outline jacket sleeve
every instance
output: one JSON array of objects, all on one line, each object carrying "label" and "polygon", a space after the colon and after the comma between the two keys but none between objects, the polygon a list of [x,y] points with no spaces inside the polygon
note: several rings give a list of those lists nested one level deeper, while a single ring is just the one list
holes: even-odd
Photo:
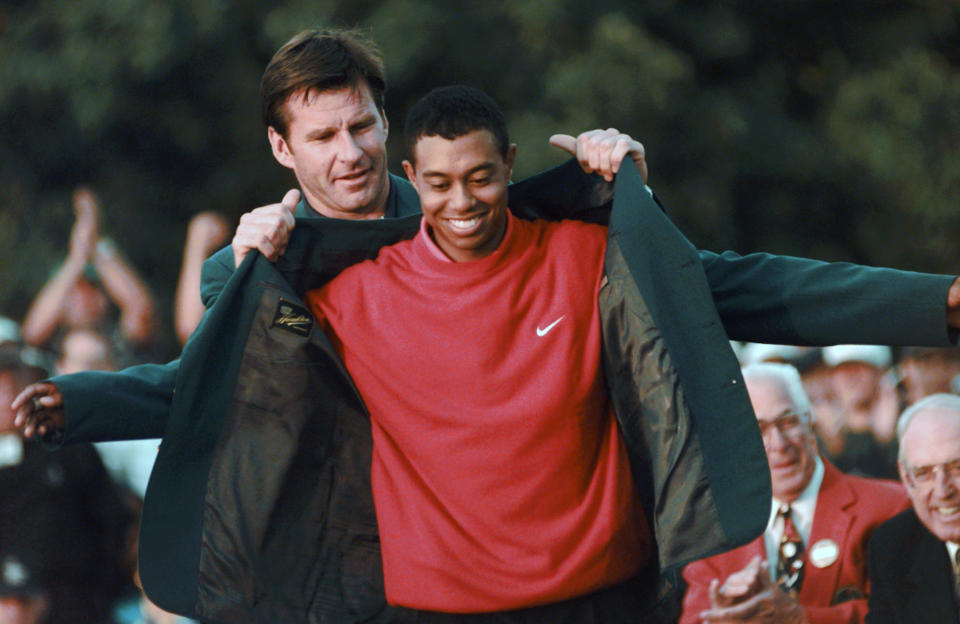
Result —
[{"label": "jacket sleeve", "polygon": [[157,438],[162,437],[172,398],[179,361],[175,360],[164,365],[148,364],[131,367],[117,372],[83,372],[51,378],[63,396],[66,418],[66,427],[62,443],[67,444],[74,443]]},{"label": "jacket sleeve", "polygon": [[946,314],[947,293],[955,277],[862,266],[848,263],[830,263],[793,257],[758,253],[742,256],[729,251],[719,254],[701,250],[699,254],[722,322],[731,339],[757,342],[814,345],[846,343],[931,346],[949,346],[956,341],[947,327]]}]

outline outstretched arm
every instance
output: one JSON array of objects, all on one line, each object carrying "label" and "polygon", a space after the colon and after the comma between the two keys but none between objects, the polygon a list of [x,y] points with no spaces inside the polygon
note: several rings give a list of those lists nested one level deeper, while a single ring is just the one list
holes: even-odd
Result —
[{"label": "outstretched arm", "polygon": [[153,338],[155,313],[152,295],[144,282],[130,263],[125,260],[109,239],[101,238],[97,245],[93,258],[94,264],[104,289],[109,297],[120,309],[120,326],[123,336],[135,344],[142,345],[148,343]]},{"label": "outstretched arm", "polygon": [[220,247],[226,242],[229,232],[226,221],[218,212],[200,212],[192,218],[188,227],[180,275],[176,289],[174,319],[177,338],[182,346],[199,323],[205,311],[200,295],[201,283],[201,267],[211,252]]},{"label": "outstretched arm", "polygon": [[701,250],[699,254],[721,319],[730,338],[743,341],[806,345],[821,345],[845,343],[931,346],[950,346],[955,339],[955,307],[949,308],[953,296],[960,300],[955,277],[864,266],[840,262],[831,263],[795,257],[756,253],[743,256],[728,251],[721,254]]},{"label": "outstretched arm", "polygon": [[68,255],[64,262],[49,281],[45,284],[33,301],[22,324],[22,331],[25,342],[33,346],[43,346],[50,340],[61,320],[62,310],[70,292],[82,274],[87,264],[93,259],[99,230],[99,214],[93,195],[88,189],[81,187],[74,192],[73,201],[75,220],[71,233]]},{"label": "outstretched arm", "polygon": [[29,385],[18,395],[12,406],[16,412],[15,425],[22,430],[26,437],[39,436],[52,444],[158,438],[163,436],[173,397],[179,359],[163,365],[148,364],[131,367],[117,372],[83,372],[55,377],[48,381]]}]

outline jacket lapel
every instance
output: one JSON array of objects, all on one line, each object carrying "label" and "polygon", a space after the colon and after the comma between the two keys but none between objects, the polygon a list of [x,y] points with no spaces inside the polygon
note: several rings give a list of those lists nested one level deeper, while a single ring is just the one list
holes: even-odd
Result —
[{"label": "jacket lapel", "polygon": [[905,582],[908,586],[905,593],[907,597],[905,611],[912,621],[921,622],[930,622],[955,623],[959,621],[954,596],[952,568],[944,544],[924,528],[917,519],[916,530],[920,533]]},{"label": "jacket lapel", "polygon": [[[824,476],[818,495],[814,519],[805,558],[805,576],[799,597],[802,604],[829,606],[838,588],[838,580],[841,568],[845,564],[843,553],[848,552],[848,542],[850,530],[856,515],[853,507],[857,500],[857,493],[843,481],[838,470],[824,460]],[[830,541],[836,545],[836,558],[832,560],[810,556],[817,554],[826,554],[825,550],[830,548]],[[813,564],[818,560],[823,567]]]}]

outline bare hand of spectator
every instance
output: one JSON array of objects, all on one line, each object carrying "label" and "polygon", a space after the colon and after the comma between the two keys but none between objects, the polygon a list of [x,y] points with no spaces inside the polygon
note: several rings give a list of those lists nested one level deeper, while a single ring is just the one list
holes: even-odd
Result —
[{"label": "bare hand of spectator", "polygon": [[85,187],[78,187],[73,194],[73,206],[75,217],[75,222],[71,234],[69,252],[69,258],[84,264],[92,258],[99,236],[99,230],[100,212],[98,200],[91,190]]},{"label": "bare hand of spectator", "polygon": [[767,574],[767,566],[761,565],[760,557],[756,556],[744,568],[728,576],[721,586],[719,579],[715,579],[710,583],[709,594],[712,608],[729,607],[746,599],[760,591],[761,586],[759,577],[761,573]]},{"label": "bare hand of spectator", "polygon": [[249,251],[256,249],[270,261],[275,261],[285,250],[295,223],[293,215],[300,198],[300,190],[292,189],[285,194],[281,203],[259,207],[242,216],[232,242],[236,268],[240,265]]},{"label": "bare hand of spectator", "polygon": [[11,405],[11,409],[15,412],[14,425],[22,430],[25,437],[30,438],[36,434],[44,438],[62,434],[65,427],[65,419],[62,394],[54,384],[47,382],[39,382],[27,386],[15,399]]},{"label": "bare hand of spectator", "polygon": [[549,140],[550,144],[563,150],[576,157],[584,171],[588,173],[597,173],[608,181],[612,181],[625,155],[631,155],[645,183],[648,176],[644,147],[641,143],[613,128],[603,130],[597,129],[582,133],[575,138],[565,134],[553,134]]},{"label": "bare hand of spectator", "polygon": [[225,218],[217,212],[211,211],[206,211],[197,214],[192,218],[188,226],[187,241],[188,246],[195,243],[202,252],[202,255],[207,256],[211,252],[223,246],[229,238],[229,227]]},{"label": "bare hand of spectator", "polygon": [[202,265],[214,250],[223,246],[229,238],[229,228],[223,216],[213,211],[197,213],[189,223],[180,274],[175,295],[174,323],[177,337],[182,346],[187,340],[199,323],[205,311],[200,295]]},{"label": "bare hand of spectator", "polygon": [[[765,562],[755,565],[760,559],[756,558],[743,570],[728,577],[728,581],[744,572],[748,572],[736,580],[736,585],[730,588],[730,595],[725,597],[727,583],[715,593],[716,579],[711,585],[711,608],[700,613],[701,620],[712,624],[762,624],[807,624],[807,619],[802,607],[779,586],[770,579],[768,566]],[[749,571],[752,567],[755,574],[751,579]],[[733,599],[735,593],[741,597]],[[724,605],[728,600],[730,604]]]}]

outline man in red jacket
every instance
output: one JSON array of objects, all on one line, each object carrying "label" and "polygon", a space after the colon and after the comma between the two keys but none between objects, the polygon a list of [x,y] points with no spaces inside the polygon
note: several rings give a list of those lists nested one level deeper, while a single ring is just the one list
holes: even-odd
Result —
[{"label": "man in red jacket", "polygon": [[784,364],[760,363],[743,368],[743,375],[762,434],[771,474],[773,498],[769,525],[763,535],[747,545],[688,565],[683,576],[689,585],[680,622],[714,622],[843,623],[862,622],[867,610],[866,545],[875,527],[908,506],[906,495],[897,482],[855,477],[843,474],[819,456],[810,420],[810,404],[795,368]]}]

